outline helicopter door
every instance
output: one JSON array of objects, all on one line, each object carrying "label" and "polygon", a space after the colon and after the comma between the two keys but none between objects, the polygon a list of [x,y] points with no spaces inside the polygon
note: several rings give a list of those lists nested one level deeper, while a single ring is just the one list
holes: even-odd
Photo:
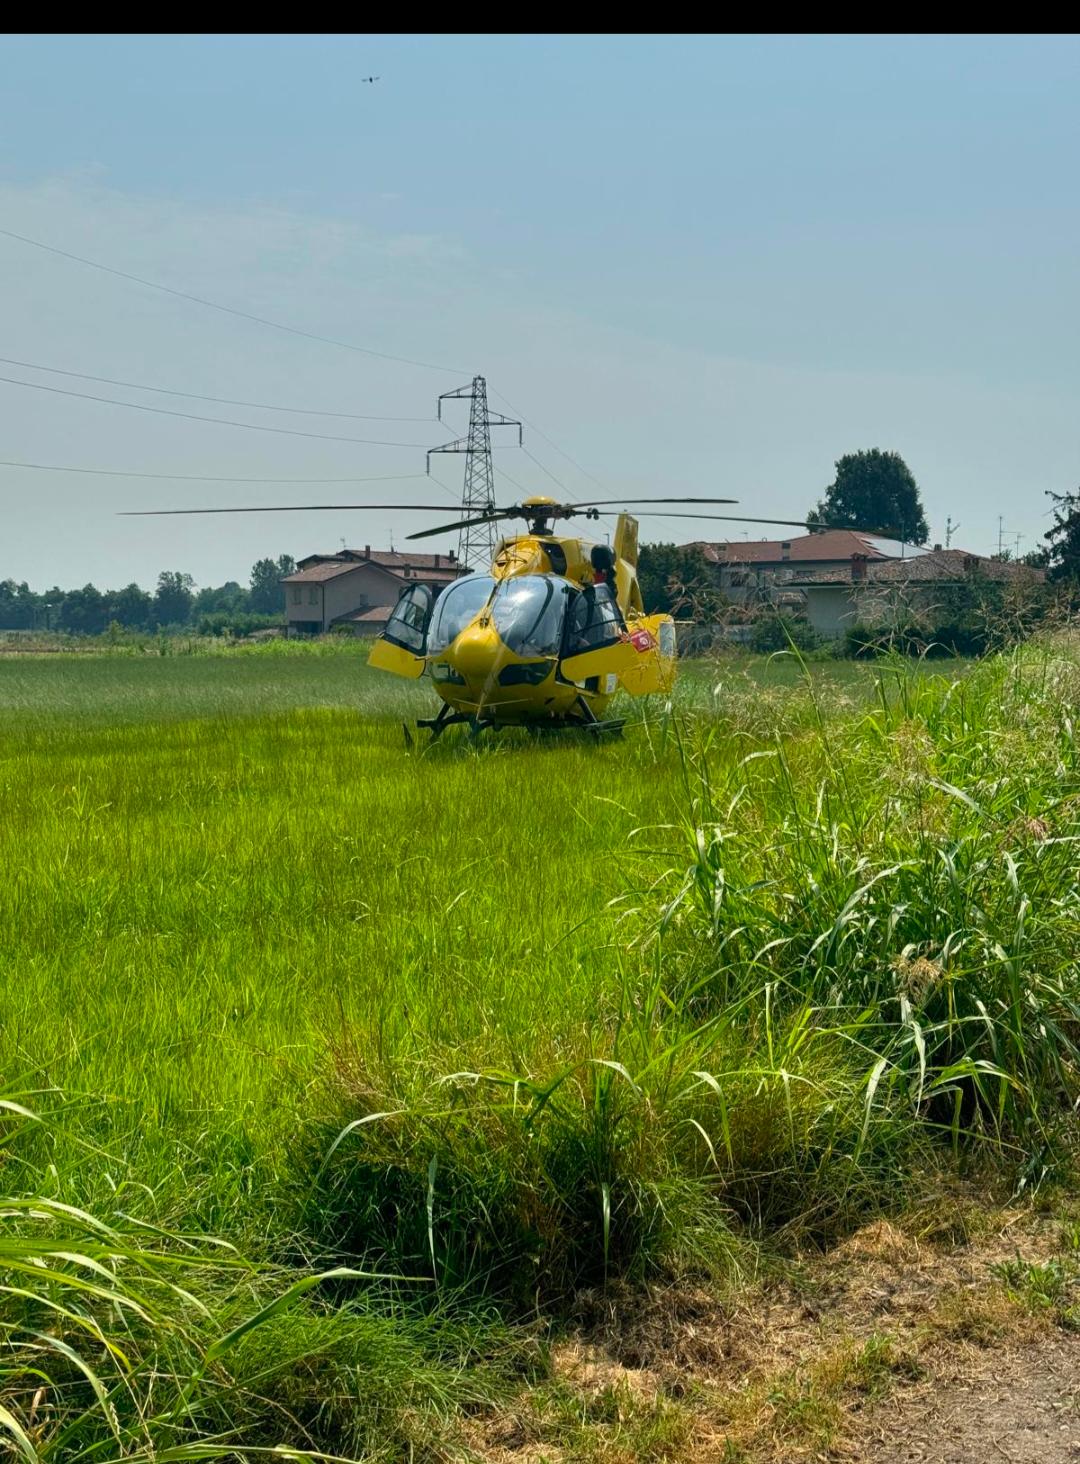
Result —
[{"label": "helicopter door", "polygon": [[[578,683],[586,681],[593,677],[609,676],[622,678],[636,667],[638,655],[630,641],[617,640],[613,643],[567,657],[560,664],[560,672],[568,680]],[[612,690],[615,684],[614,678],[611,683]]]},{"label": "helicopter door", "polygon": [[620,673],[620,680],[624,689],[631,695],[637,696],[670,691],[674,683],[677,657],[674,620],[668,615],[655,615],[633,619],[630,628],[630,642],[637,651],[634,663]]},{"label": "helicopter door", "polygon": [[424,585],[418,584],[406,588],[400,596],[383,633],[375,642],[368,660],[369,665],[409,679],[416,679],[423,673],[426,664],[425,652],[427,631],[431,616],[434,600],[431,589]]},{"label": "helicopter door", "polygon": [[564,678],[579,684],[595,677],[610,678],[609,690],[614,691],[616,678],[633,667],[637,659],[636,652],[627,640],[624,622],[611,587],[604,583],[587,588],[575,596],[569,609],[564,654],[559,669]]}]

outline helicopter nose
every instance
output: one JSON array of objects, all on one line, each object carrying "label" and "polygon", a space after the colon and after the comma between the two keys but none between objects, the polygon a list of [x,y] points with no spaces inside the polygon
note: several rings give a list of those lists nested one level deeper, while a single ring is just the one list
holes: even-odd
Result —
[{"label": "helicopter nose", "polygon": [[458,636],[451,648],[450,660],[455,669],[470,682],[480,681],[492,673],[497,664],[500,641],[493,627],[477,623],[469,626]]}]

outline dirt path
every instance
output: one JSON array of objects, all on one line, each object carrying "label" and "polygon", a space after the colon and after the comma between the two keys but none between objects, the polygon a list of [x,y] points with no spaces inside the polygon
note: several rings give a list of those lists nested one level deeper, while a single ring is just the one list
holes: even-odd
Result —
[{"label": "dirt path", "polygon": [[975,1357],[965,1356],[956,1372],[934,1369],[923,1383],[899,1390],[867,1420],[871,1438],[855,1456],[866,1464],[1057,1464],[1073,1464],[1080,1459],[1080,1336],[1058,1332],[1031,1342],[1022,1348],[982,1352]]},{"label": "dirt path", "polygon": [[483,1464],[708,1464],[1080,1464],[1080,1284],[1080,1219],[1014,1206],[993,1206],[978,1195],[944,1191],[902,1225],[881,1221],[866,1226],[823,1256],[810,1256],[748,1289],[722,1296],[684,1286],[612,1289],[580,1296],[580,1326],[552,1348],[553,1380],[488,1418],[478,1418],[470,1442]]}]

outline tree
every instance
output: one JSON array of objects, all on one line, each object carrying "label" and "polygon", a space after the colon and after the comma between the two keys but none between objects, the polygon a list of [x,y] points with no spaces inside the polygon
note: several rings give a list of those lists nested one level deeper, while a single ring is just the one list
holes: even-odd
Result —
[{"label": "tree", "polygon": [[715,618],[727,601],[716,586],[715,578],[700,546],[678,546],[671,544],[641,545],[638,564],[638,578],[646,613],[688,614],[692,618]]},{"label": "tree", "polygon": [[284,609],[284,592],[280,580],[295,571],[295,562],[291,555],[283,554],[276,561],[265,557],[252,566],[248,607],[252,612],[262,614],[281,614]]},{"label": "tree", "polygon": [[900,455],[875,449],[843,455],[836,463],[836,478],[826,490],[825,497],[807,516],[808,523],[822,527],[843,526],[898,538],[910,543],[925,544],[930,534],[914,477]]},{"label": "tree", "polygon": [[110,592],[108,599],[108,613],[120,626],[129,629],[144,629],[149,627],[154,605],[153,597],[136,583],[132,582],[120,591]]},{"label": "tree", "polygon": [[1047,493],[1053,504],[1054,523],[1045,535],[1048,544],[1047,557],[1050,579],[1056,581],[1080,581],[1080,490],[1065,494]]},{"label": "tree", "polygon": [[237,613],[245,612],[248,607],[248,593],[238,582],[228,581],[218,587],[205,587],[199,590],[194,599],[194,614],[198,616],[220,612]]},{"label": "tree", "polygon": [[59,609],[59,624],[61,629],[71,633],[91,635],[99,634],[104,630],[108,620],[107,603],[104,596],[91,582],[81,589],[70,591],[65,594]]},{"label": "tree", "polygon": [[153,601],[153,613],[159,625],[174,625],[186,623],[190,618],[193,602],[193,579],[191,575],[180,572],[163,571],[159,574],[156,592]]},{"label": "tree", "polygon": [[41,597],[34,594],[26,582],[17,584],[13,579],[0,581],[0,629],[33,629],[42,610]]}]

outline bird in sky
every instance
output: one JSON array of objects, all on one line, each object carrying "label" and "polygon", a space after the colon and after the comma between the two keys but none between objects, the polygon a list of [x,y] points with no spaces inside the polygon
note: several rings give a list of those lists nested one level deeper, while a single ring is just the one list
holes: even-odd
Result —
[{"label": "bird in sky", "polygon": [[364,83],[372,83],[376,82],[381,78],[378,76],[369,76],[360,79]]}]

